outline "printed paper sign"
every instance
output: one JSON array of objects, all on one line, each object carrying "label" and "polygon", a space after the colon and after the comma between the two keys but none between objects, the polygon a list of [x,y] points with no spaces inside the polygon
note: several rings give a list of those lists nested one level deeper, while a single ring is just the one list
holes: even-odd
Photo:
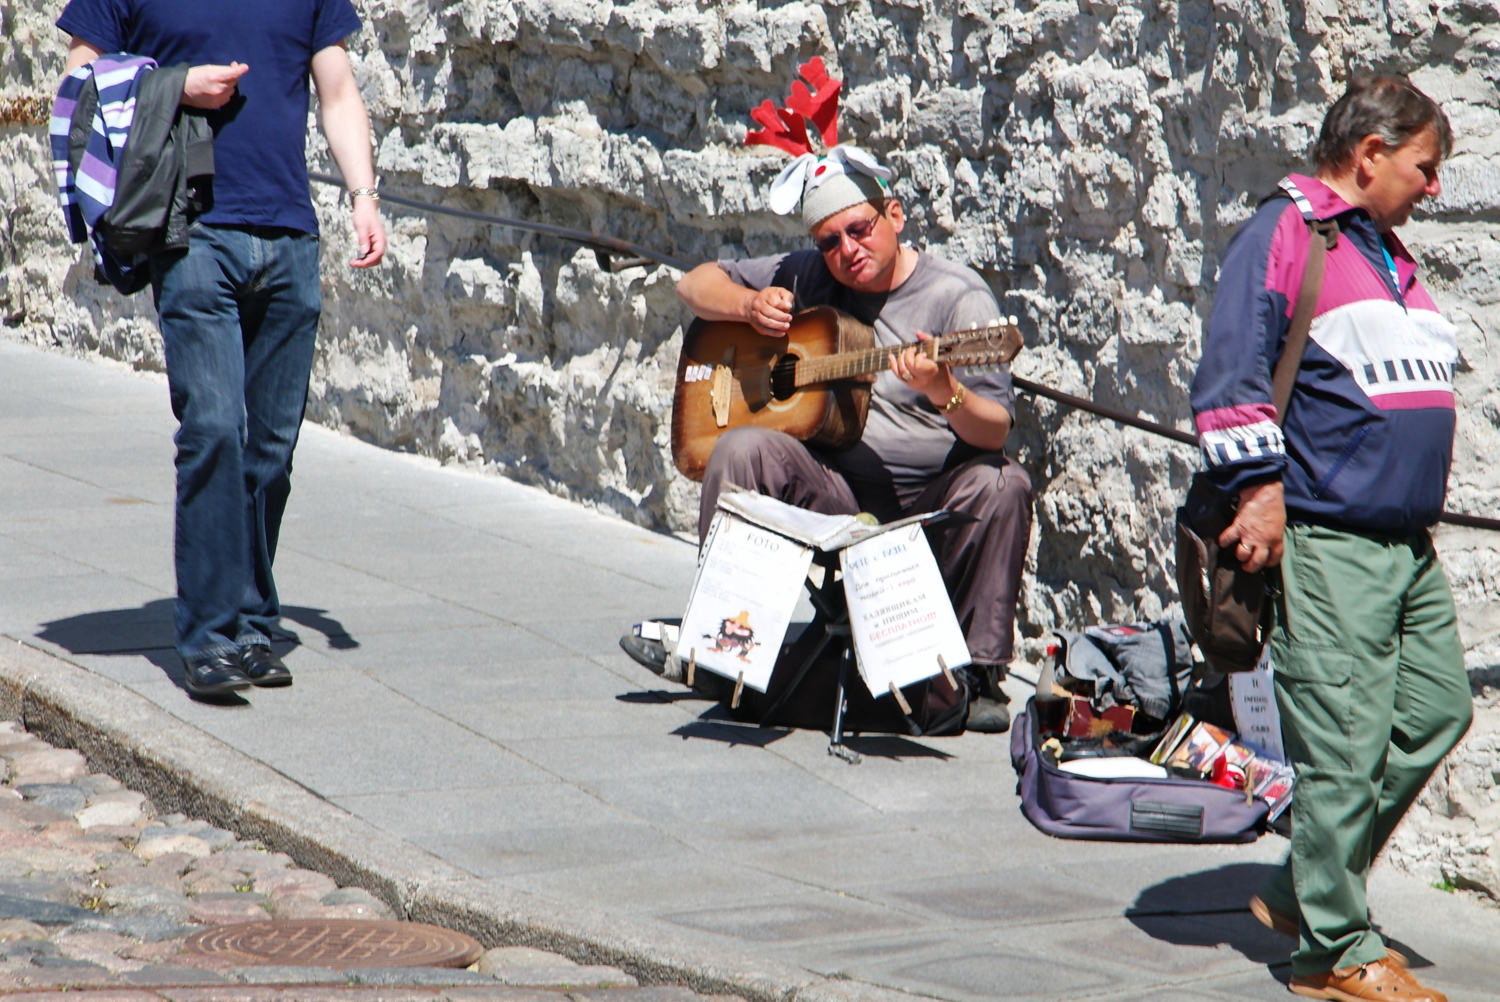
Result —
[{"label": "printed paper sign", "polygon": [[743,673],[745,686],[765,693],[814,551],[774,532],[721,511],[714,515],[676,646],[676,655],[684,661],[694,655],[698,666],[735,680]]},{"label": "printed paper sign", "polygon": [[1255,670],[1251,672],[1230,673],[1228,677],[1235,725],[1241,739],[1277,761],[1285,761],[1278,707],[1276,703],[1269,644]]},{"label": "printed paper sign", "polygon": [[886,695],[892,682],[900,688],[940,673],[939,654],[951,670],[972,661],[933,554],[919,523],[866,539],[841,551],[841,562],[859,670],[874,697]]}]

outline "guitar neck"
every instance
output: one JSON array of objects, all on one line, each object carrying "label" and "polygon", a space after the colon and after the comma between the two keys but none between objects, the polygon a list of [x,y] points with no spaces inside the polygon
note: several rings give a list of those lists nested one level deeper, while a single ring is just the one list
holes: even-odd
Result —
[{"label": "guitar neck", "polygon": [[[799,388],[810,385],[850,378],[882,371],[887,368],[889,357],[903,350],[906,344],[895,346],[878,346],[873,348],[798,361],[795,384]],[[938,358],[942,337],[923,342],[916,342],[921,352],[934,359]]]}]

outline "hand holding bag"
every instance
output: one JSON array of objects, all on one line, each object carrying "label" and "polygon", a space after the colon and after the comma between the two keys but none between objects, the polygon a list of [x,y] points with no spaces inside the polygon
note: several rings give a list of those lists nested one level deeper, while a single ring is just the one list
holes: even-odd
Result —
[{"label": "hand holding bag", "polygon": [[[1245,572],[1233,549],[1219,548],[1218,537],[1233,523],[1239,500],[1201,472],[1194,475],[1187,498],[1176,514],[1176,557],[1178,586],[1188,630],[1210,669],[1222,673],[1253,671],[1270,636],[1274,593],[1279,586],[1279,568],[1269,567],[1253,573]],[[1322,286],[1327,252],[1336,246],[1339,233],[1336,220],[1312,221],[1308,224],[1313,232],[1302,283],[1283,351],[1273,373],[1273,397],[1278,425],[1283,425]]]}]

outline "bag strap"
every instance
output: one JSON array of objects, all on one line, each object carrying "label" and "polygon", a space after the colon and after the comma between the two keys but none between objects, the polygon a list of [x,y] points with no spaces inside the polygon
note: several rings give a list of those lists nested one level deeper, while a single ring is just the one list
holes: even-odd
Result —
[{"label": "bag strap", "polygon": [[1322,220],[1307,220],[1312,236],[1298,299],[1288,331],[1284,348],[1273,374],[1273,398],[1278,426],[1283,425],[1296,379],[1309,339],[1310,328],[1323,283],[1327,252],[1336,246],[1339,238],[1339,227],[1336,219]]}]

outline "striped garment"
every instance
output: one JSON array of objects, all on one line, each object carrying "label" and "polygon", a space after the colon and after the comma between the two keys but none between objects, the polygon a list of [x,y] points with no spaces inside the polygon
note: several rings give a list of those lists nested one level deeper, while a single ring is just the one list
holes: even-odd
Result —
[{"label": "striped garment", "polygon": [[[117,168],[133,123],[137,96],[146,73],[158,67],[154,59],[122,54],[105,55],[73,71],[63,80],[53,107],[49,130],[56,181],[71,240],[77,244],[89,239],[99,221],[114,203]],[[97,87],[99,99],[86,149],[76,174],[70,164],[69,137],[73,115],[80,97],[91,80]],[[96,261],[105,274],[138,266],[140,262],[117,261],[103,246],[96,234],[92,242]]]},{"label": "striped garment", "polygon": [[[1408,533],[1433,525],[1442,509],[1455,425],[1453,378],[1459,355],[1455,327],[1444,318],[1416,276],[1417,262],[1394,235],[1378,233],[1369,217],[1314,178],[1292,175],[1280,183],[1291,200],[1268,201],[1234,236],[1226,252],[1191,399],[1204,460],[1212,477],[1228,490],[1280,475],[1291,520],[1373,532]],[[1325,276],[1284,428],[1277,426],[1271,398],[1271,373],[1283,345],[1300,289],[1311,238],[1307,220],[1338,218],[1340,241],[1328,254]]]}]

